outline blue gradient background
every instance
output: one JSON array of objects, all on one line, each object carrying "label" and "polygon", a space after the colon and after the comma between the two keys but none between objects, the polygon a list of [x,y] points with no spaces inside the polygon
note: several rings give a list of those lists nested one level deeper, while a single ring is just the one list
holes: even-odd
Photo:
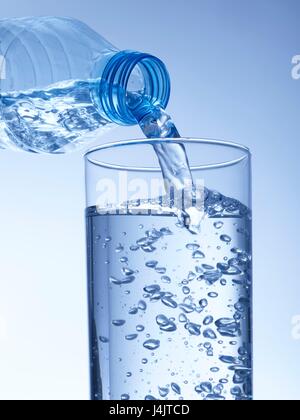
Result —
[{"label": "blue gradient background", "polygon": [[[300,136],[299,122],[300,82],[291,78],[292,57],[300,53],[300,2],[296,0],[151,0],[114,0],[107,2],[100,0],[64,0],[56,4],[52,2],[9,0],[1,3],[1,17],[32,15],[68,15],[82,19],[121,49],[131,48],[156,54],[164,60],[170,71],[173,83],[172,98],[169,109],[181,133],[190,136],[232,139],[251,147],[253,157],[255,292],[255,399],[300,399],[300,342],[292,338],[292,317],[300,313],[300,282],[298,277],[300,200],[298,196]],[[0,155],[0,189],[1,193],[0,242],[0,399],[85,399],[89,398],[86,303],[85,240],[83,213],[84,205],[84,178],[82,153],[65,156],[41,156],[4,151]],[[102,142],[140,137],[139,128],[119,128],[103,137]]]}]

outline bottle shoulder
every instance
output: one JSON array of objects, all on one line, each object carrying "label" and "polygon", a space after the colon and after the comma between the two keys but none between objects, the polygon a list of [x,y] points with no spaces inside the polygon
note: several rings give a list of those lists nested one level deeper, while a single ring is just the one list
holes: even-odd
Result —
[{"label": "bottle shoulder", "polygon": [[76,19],[65,17],[45,16],[43,17],[29,17],[0,20],[0,55],[5,63],[6,69],[6,80],[1,80],[1,89],[6,90],[24,90],[37,88],[68,80],[86,80],[99,74],[99,69],[103,68],[102,61],[106,62],[109,55],[118,50],[97,32],[84,23]]},{"label": "bottle shoulder", "polygon": [[0,29],[1,49],[9,48],[13,45],[14,39],[22,36],[22,40],[31,34],[31,42],[37,41],[47,46],[51,41],[51,39],[58,38],[65,45],[76,43],[79,49],[84,46],[96,50],[100,51],[104,49],[113,51],[117,49],[98,32],[82,21],[69,17],[44,16],[40,17],[28,17],[7,19],[0,19]]}]

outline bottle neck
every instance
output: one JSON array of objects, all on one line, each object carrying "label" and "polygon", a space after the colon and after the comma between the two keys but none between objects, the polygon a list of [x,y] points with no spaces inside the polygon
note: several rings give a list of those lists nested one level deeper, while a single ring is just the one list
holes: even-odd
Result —
[{"label": "bottle neck", "polygon": [[113,56],[109,61],[104,69],[99,87],[99,95],[100,105],[105,114],[111,121],[121,125],[134,125],[146,115],[148,109],[154,106],[159,106],[166,109],[170,95],[170,77],[165,65],[161,60],[151,55],[134,51],[121,51]]}]

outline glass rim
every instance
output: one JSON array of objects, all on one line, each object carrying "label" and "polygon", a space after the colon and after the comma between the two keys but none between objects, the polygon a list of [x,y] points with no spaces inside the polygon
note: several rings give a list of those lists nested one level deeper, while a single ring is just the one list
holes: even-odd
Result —
[{"label": "glass rim", "polygon": [[193,145],[204,145],[219,146],[228,149],[238,150],[241,152],[241,156],[237,158],[227,160],[223,162],[197,165],[192,165],[190,169],[194,171],[223,168],[236,165],[247,159],[251,159],[251,152],[249,148],[241,144],[235,142],[205,138],[200,138],[183,137],[179,138],[155,138],[135,139],[108,143],[89,149],[84,155],[85,161],[98,167],[122,171],[143,172],[162,172],[158,162],[156,167],[129,166],[106,163],[98,159],[93,158],[93,155],[104,150],[114,149],[144,145],[149,145],[165,143],[174,143],[182,145],[192,144]]}]

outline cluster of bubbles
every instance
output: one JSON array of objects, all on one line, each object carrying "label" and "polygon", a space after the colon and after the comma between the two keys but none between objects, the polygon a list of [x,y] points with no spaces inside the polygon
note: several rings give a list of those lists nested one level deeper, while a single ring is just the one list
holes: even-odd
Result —
[{"label": "cluster of bubbles", "polygon": [[[187,227],[184,218],[189,216],[185,215],[184,202],[182,202],[182,208],[178,208],[178,201],[173,201],[171,193],[170,197],[166,196],[161,196],[154,199],[138,199],[134,201],[125,202],[116,206],[111,204],[111,208],[115,214],[153,215],[166,214],[177,216],[178,220],[177,226],[183,227]],[[202,207],[201,209],[197,208],[197,202],[194,202],[194,207],[203,212],[203,217],[213,218],[236,217],[243,218],[251,220],[252,215],[250,209],[238,200],[226,196],[217,191],[204,188]],[[108,206],[104,209],[95,207],[89,208],[89,213],[100,214],[106,214],[109,210],[110,206]],[[215,227],[220,229],[223,223],[220,221],[216,223]],[[223,239],[226,243],[230,238],[224,235]],[[248,235],[249,235],[249,232],[240,232]],[[148,244],[140,244],[144,246]]]},{"label": "cluster of bubbles", "polygon": [[[227,197],[220,193],[216,191],[210,190],[206,188],[205,191],[204,207],[205,213],[208,217],[236,217],[251,218],[251,213],[250,209],[239,201],[235,199]],[[216,223],[222,223],[221,221]]]},{"label": "cluster of bubbles", "polygon": [[[228,197],[217,191],[204,188],[201,203],[201,208],[199,208],[199,203],[195,200],[190,208],[186,209],[183,201],[174,200],[172,194],[152,199],[139,199],[122,203],[118,205],[107,205],[105,209],[94,207],[88,209],[90,215],[105,214],[109,214],[109,209],[113,210],[113,214],[154,215],[167,214],[178,218],[177,226],[188,229],[192,234],[198,234],[201,230],[201,222],[205,217],[212,218],[237,217],[251,220],[252,215],[250,209],[239,201],[233,198]],[[155,237],[146,239],[141,238],[141,242],[132,246],[130,250],[135,251],[142,249],[146,252],[151,252],[155,251],[154,243],[160,238]],[[221,241],[229,243],[232,239],[227,235],[222,235]],[[249,236],[250,232],[242,230],[240,233]],[[216,222],[216,228],[222,227],[222,222]]]}]

